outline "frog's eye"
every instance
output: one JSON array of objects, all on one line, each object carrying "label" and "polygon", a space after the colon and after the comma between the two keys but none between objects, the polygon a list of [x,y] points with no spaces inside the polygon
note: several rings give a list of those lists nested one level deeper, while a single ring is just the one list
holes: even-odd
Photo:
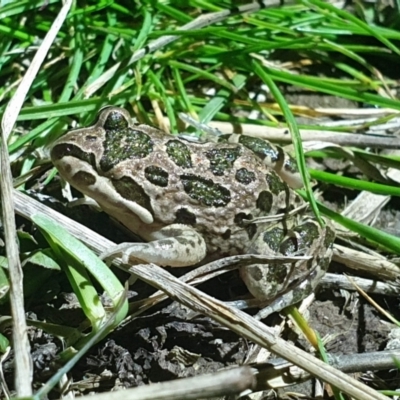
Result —
[{"label": "frog's eye", "polygon": [[111,111],[107,110],[108,114],[104,122],[104,127],[106,130],[110,130],[123,129],[128,127],[129,123],[127,119],[125,114],[121,112],[117,109],[112,109]]}]

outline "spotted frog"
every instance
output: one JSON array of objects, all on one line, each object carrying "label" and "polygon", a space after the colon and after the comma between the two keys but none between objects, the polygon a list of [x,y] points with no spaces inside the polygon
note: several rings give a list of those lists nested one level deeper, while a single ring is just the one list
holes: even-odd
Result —
[{"label": "spotted frog", "polygon": [[255,264],[242,267],[240,273],[250,292],[261,301],[275,300],[277,310],[301,300],[313,290],[324,274],[329,264],[334,233],[329,225],[322,227],[306,214],[303,201],[292,188],[301,185],[295,162],[280,148],[258,138],[235,134],[218,136],[218,142],[201,143],[171,135],[147,125],[134,125],[127,110],[116,107],[109,107],[102,110],[95,125],[70,131],[55,142],[51,150],[51,158],[61,176],[73,186],[96,201],[102,209],[142,238],[147,243],[128,243],[120,245],[117,250],[140,262],[151,262],[163,266],[182,267],[197,264],[208,256],[214,257],[250,253],[271,255],[310,256],[292,263],[273,262],[268,265]]}]

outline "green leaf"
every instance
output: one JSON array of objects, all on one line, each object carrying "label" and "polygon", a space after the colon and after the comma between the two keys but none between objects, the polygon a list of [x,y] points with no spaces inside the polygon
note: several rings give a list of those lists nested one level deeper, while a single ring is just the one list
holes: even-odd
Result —
[{"label": "green leaf", "polygon": [[[92,326],[92,333],[85,337],[76,344],[77,348],[83,346],[90,337],[98,331],[104,323],[106,318],[106,314],[96,290],[91,281],[89,273],[94,277],[107,293],[115,306],[121,301],[121,297],[125,296],[124,288],[106,264],[101,261],[94,253],[52,220],[41,214],[36,214],[32,216],[32,221],[37,224],[54,252],[58,257],[58,261],[67,275],[70,282],[85,314],[91,322]],[[115,319],[115,328],[126,315],[128,310],[128,304],[126,298],[122,306]]]}]

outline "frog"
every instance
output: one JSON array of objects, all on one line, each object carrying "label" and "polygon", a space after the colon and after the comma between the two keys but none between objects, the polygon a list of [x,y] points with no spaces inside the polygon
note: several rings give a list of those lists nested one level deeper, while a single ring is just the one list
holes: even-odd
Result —
[{"label": "frog", "polygon": [[200,265],[201,261],[242,254],[301,256],[298,261],[284,262],[256,263],[240,267],[240,275],[252,295],[261,302],[270,303],[269,312],[277,311],[302,299],[314,290],[324,275],[330,263],[335,232],[330,224],[321,225],[306,211],[305,202],[295,191],[302,183],[295,160],[280,147],[260,138],[239,134],[222,134],[212,141],[195,141],[181,135],[173,135],[148,125],[135,123],[125,108],[110,106],[101,110],[94,125],[71,130],[54,142],[50,152],[52,161],[62,178],[85,195],[96,201],[100,208],[141,238],[143,242],[119,244],[110,254],[121,254],[128,260],[140,263],[154,263],[161,266],[182,267]]}]

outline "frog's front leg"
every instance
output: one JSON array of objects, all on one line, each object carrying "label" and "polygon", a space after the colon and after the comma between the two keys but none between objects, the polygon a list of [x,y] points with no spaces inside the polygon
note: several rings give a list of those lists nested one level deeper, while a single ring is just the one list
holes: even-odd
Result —
[{"label": "frog's front leg", "polygon": [[121,256],[124,263],[129,264],[132,258],[140,262],[153,263],[163,266],[180,267],[190,266],[196,264],[204,258],[206,254],[206,245],[202,236],[189,226],[178,224],[173,224],[156,231],[152,232],[149,237],[150,241],[147,243],[123,243],[102,254],[103,259],[112,256]]}]

